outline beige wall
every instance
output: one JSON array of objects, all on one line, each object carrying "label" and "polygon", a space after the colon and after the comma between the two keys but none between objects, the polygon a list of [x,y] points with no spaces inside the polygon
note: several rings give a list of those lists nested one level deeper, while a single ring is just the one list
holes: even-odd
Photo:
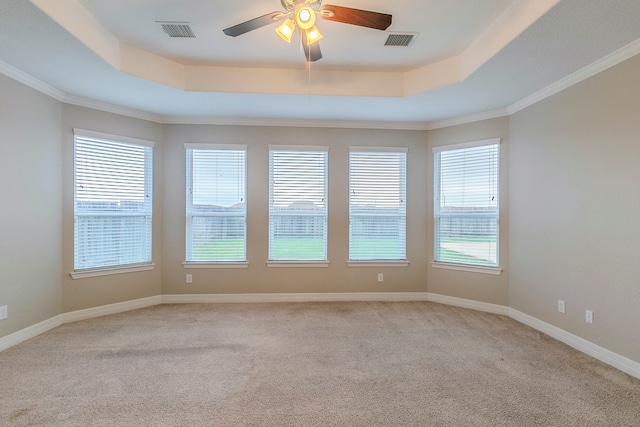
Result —
[{"label": "beige wall", "polygon": [[[639,239],[640,183],[640,55],[510,117],[423,132],[411,131],[186,125],[162,125],[61,103],[0,75],[0,200],[4,201],[0,214],[0,305],[9,305],[9,319],[0,322],[0,337],[66,312],[162,294],[268,293],[289,292],[426,292],[508,306],[640,362],[640,341],[631,338],[640,320],[640,291],[637,249]],[[73,267],[73,147],[72,128],[76,127],[156,141],[154,160],[154,214],[153,259],[157,266],[154,271],[72,280],[69,275]],[[431,267],[433,234],[432,147],[494,137],[502,137],[500,251],[502,276],[435,269]],[[248,144],[248,257],[250,265],[248,269],[184,269],[185,142]],[[267,268],[268,144],[329,145],[329,268]],[[408,267],[348,267],[348,150],[350,145],[408,147]],[[584,309],[595,311],[595,324],[587,325],[584,321]],[[556,310],[557,298],[567,301],[567,314],[561,315]],[[185,284],[185,273],[193,274],[194,284]],[[385,282],[378,285],[375,275],[385,273]]]},{"label": "beige wall", "polygon": [[[427,292],[426,272],[427,264],[427,205],[428,191],[425,185],[430,169],[424,166],[428,156],[425,133],[418,131],[402,131],[218,126],[166,125],[164,135],[164,216],[163,241],[164,249],[162,290],[164,294],[266,293],[315,292]],[[186,269],[182,266],[185,252],[185,146],[186,142],[203,143],[248,144],[247,256],[249,269]],[[329,146],[328,258],[331,265],[327,268],[270,268],[266,266],[268,247],[268,144],[314,145]],[[408,189],[407,247],[408,267],[348,267],[348,159],[349,145],[405,147],[409,148],[407,185]],[[193,274],[193,284],[185,284],[185,273]],[[377,283],[377,273],[384,273],[384,284]]]},{"label": "beige wall", "polygon": [[[162,127],[155,123],[70,105],[63,103],[62,111],[62,271],[63,312],[67,312],[157,295],[160,294],[161,275],[162,241],[161,231],[162,227]],[[79,279],[74,280],[69,275],[73,270],[73,128],[83,129],[155,141],[154,152],[153,235],[152,258],[157,265],[154,271],[148,271]]]},{"label": "beige wall", "polygon": [[[640,361],[640,341],[638,331],[640,322],[640,139],[640,56],[631,59],[516,114],[511,118],[510,159],[511,180],[510,213],[510,305],[514,308],[636,361]],[[585,324],[585,309],[594,310],[595,324]],[[557,299],[566,301],[566,314],[557,313]]]},{"label": "beige wall", "polygon": [[432,148],[434,147],[493,138],[501,137],[500,180],[500,191],[499,260],[500,268],[504,271],[499,276],[482,273],[440,269],[429,266],[427,275],[429,292],[443,295],[508,306],[509,235],[509,161],[509,119],[505,117],[496,119],[439,129],[433,130],[428,133],[428,161],[426,165],[430,172],[427,176],[426,185],[428,201],[428,260],[433,260],[434,255],[433,240],[433,155]]},{"label": "beige wall", "polygon": [[0,74],[0,306],[8,305],[8,319],[0,321],[0,337],[4,336],[61,314],[61,259],[60,255],[61,237],[61,172],[60,127],[61,108],[59,102]]}]

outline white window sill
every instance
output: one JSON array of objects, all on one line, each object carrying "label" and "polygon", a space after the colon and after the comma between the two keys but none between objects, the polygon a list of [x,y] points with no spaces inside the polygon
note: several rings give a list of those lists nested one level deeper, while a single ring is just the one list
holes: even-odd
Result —
[{"label": "white window sill", "polygon": [[244,269],[248,268],[249,264],[248,262],[185,262],[182,264],[185,269]]},{"label": "white window sill", "polygon": [[348,261],[348,267],[409,267],[409,261],[380,261],[371,260],[367,261]]},{"label": "white window sill", "polygon": [[155,263],[150,264],[140,265],[139,266],[117,267],[98,269],[87,270],[69,273],[73,280],[94,277],[127,273],[155,270]]},{"label": "white window sill", "polygon": [[267,261],[266,266],[272,268],[326,268],[331,264],[327,261]]},{"label": "white window sill", "polygon": [[503,270],[499,268],[495,267],[483,267],[466,265],[458,264],[453,264],[437,262],[432,262],[431,265],[434,268],[454,270],[461,271],[478,273],[494,275],[500,275]]}]

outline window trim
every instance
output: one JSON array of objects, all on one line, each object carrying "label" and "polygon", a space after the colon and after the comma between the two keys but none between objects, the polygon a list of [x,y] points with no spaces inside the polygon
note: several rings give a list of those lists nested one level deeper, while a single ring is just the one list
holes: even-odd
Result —
[{"label": "window trim", "polygon": [[151,233],[149,244],[150,257],[148,262],[98,267],[92,267],[75,270],[75,250],[76,240],[74,223],[73,242],[73,267],[72,272],[68,274],[74,280],[79,279],[111,275],[154,270],[156,265],[153,261],[153,233],[154,229],[153,220],[154,215],[153,200],[154,187],[153,183],[154,179],[154,157],[153,149],[155,145],[154,141],[150,140],[107,133],[79,128],[73,128],[73,216],[76,217],[75,203],[76,203],[76,137],[92,139],[91,138],[139,146],[146,147],[151,149],[151,163],[149,173],[149,180],[151,199],[150,203]]},{"label": "window trim", "polygon": [[266,262],[266,266],[270,268],[326,268],[330,266],[330,261],[289,261],[271,260]]},{"label": "window trim", "polygon": [[[501,201],[502,197],[501,178],[501,137],[492,138],[432,147],[432,151],[434,156],[433,164],[433,176],[434,180],[433,193],[433,260],[430,265],[434,268],[480,273],[496,275],[500,275],[503,270],[500,265],[501,260],[500,253],[500,244],[501,236],[500,231]],[[488,266],[460,263],[440,261],[435,259],[437,251],[437,222],[438,216],[436,215],[438,191],[436,189],[437,179],[440,175],[440,165],[435,165],[435,154],[443,152],[485,146],[490,145],[498,145],[498,160],[497,182],[498,196],[497,211],[495,215],[491,214],[485,214],[484,216],[491,217],[495,217],[497,221],[496,266]],[[471,216],[476,217],[483,216],[481,214]]]},{"label": "window trim", "polygon": [[[185,260],[182,264],[184,268],[206,269],[227,268],[247,268],[249,264],[247,252],[248,247],[247,222],[248,207],[247,204],[248,180],[248,146],[245,144],[228,144],[206,143],[184,143],[186,175],[185,210],[185,250],[184,252]],[[244,151],[245,156],[244,181],[245,184],[244,189],[245,209],[244,214],[245,230],[244,241],[244,260],[232,261],[227,260],[221,261],[210,260],[204,261],[186,261],[188,248],[189,234],[187,231],[188,222],[187,217],[187,208],[191,197],[188,193],[189,185],[193,183],[193,175],[189,173],[190,169],[186,164],[188,160],[188,150],[202,150],[221,151],[225,150],[232,151]]]},{"label": "window trim", "polygon": [[188,262],[186,261],[182,263],[184,269],[244,269],[249,267],[249,262],[245,261],[239,262],[231,262],[227,261],[215,262]]},{"label": "window trim", "polygon": [[139,272],[146,271],[150,271],[155,269],[156,264],[152,262],[153,263],[128,266],[117,267],[101,268],[82,270],[72,272],[70,275],[74,280],[87,278],[96,277],[119,274]]},{"label": "window trim", "polygon": [[381,261],[373,260],[366,260],[362,261],[352,260],[347,263],[348,267],[408,267],[410,264],[410,262],[406,260],[393,261],[391,260],[379,260]]},{"label": "window trim", "polygon": [[433,153],[447,151],[469,148],[498,144],[499,146],[501,143],[501,137],[495,137],[497,138],[492,138],[481,140],[472,141],[447,145],[440,146],[436,146],[432,148]]},{"label": "window trim", "polygon": [[493,275],[502,275],[503,269],[499,267],[486,267],[467,264],[461,264],[447,263],[438,261],[434,261],[430,263],[433,268],[449,270],[454,270],[468,272],[479,273]]},{"label": "window trim", "polygon": [[147,146],[148,147],[153,148],[156,142],[149,140],[136,138],[119,135],[110,134],[106,133],[76,128],[73,129],[74,134],[74,138],[77,136],[84,137],[101,139],[137,145]]}]

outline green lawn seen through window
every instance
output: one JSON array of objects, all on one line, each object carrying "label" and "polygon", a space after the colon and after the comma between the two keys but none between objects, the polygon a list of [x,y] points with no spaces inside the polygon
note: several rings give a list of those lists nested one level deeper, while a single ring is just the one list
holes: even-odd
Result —
[{"label": "green lawn seen through window", "polygon": [[[324,248],[322,239],[290,239],[275,239],[273,243],[272,260],[324,260]],[[221,239],[197,246],[194,251],[194,261],[200,262],[233,261],[244,260],[244,241],[241,239]]]},{"label": "green lawn seen through window", "polygon": [[353,239],[351,243],[350,252],[350,260],[396,260],[405,258],[404,253],[405,251],[404,246],[399,239]]},{"label": "green lawn seen through window", "polygon": [[241,261],[245,261],[244,239],[219,239],[206,244],[199,245],[194,248],[194,261],[198,262]]},{"label": "green lawn seen through window", "polygon": [[[322,239],[289,239],[277,239],[273,240],[272,260],[324,260],[324,248]],[[244,241],[240,239],[221,239],[194,247],[194,261],[198,262],[217,261],[243,261],[245,257],[244,250]],[[398,259],[400,244],[398,239],[357,239],[352,242],[351,254],[353,260],[364,259]]]},{"label": "green lawn seen through window", "polygon": [[271,257],[272,260],[285,260],[289,261],[306,260],[325,260],[325,250],[322,238],[314,239],[304,238],[294,239],[290,238],[282,239],[277,238],[273,240],[273,245]]}]

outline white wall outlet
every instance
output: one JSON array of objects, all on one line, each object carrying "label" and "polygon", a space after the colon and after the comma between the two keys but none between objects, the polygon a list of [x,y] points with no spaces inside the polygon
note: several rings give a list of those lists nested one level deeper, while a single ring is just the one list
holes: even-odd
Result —
[{"label": "white wall outlet", "polygon": [[558,312],[563,313],[564,315],[565,311],[565,301],[563,300],[558,300]]},{"label": "white wall outlet", "polygon": [[192,274],[186,274],[186,283],[189,284],[193,283],[193,281]]},{"label": "white wall outlet", "polygon": [[383,273],[378,273],[377,278],[378,283],[382,283],[384,280]]},{"label": "white wall outlet", "polygon": [[5,305],[0,307],[0,320],[3,320],[7,318],[8,316],[8,306]]},{"label": "white wall outlet", "polygon": [[586,323],[588,323],[592,324],[593,322],[593,317],[594,315],[592,311],[590,310],[586,310],[585,313],[585,319]]}]

